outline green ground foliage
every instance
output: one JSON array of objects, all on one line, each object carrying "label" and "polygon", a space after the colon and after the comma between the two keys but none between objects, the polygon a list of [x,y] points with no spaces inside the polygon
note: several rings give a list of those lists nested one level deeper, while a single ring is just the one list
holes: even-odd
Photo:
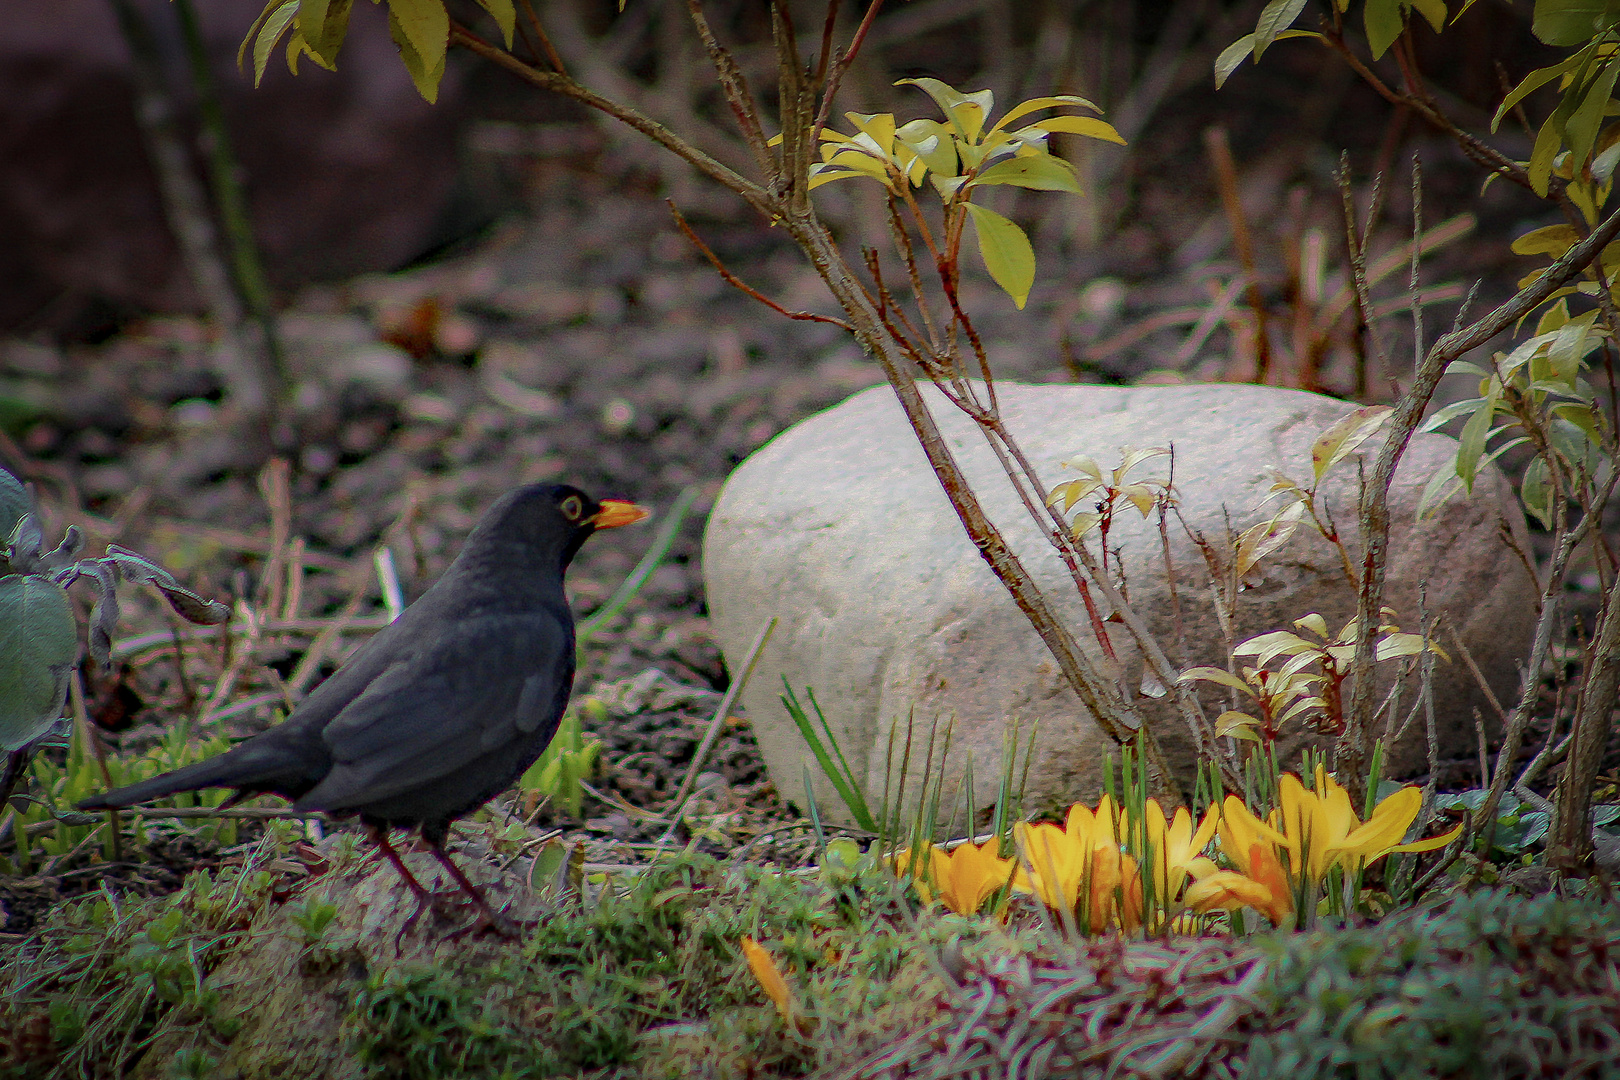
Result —
[{"label": "green ground foliage", "polygon": [[[521,941],[444,939],[445,925],[419,927],[395,949],[395,932],[409,904],[391,874],[345,837],[324,846],[325,872],[286,888],[294,832],[278,832],[242,867],[192,875],[181,892],[148,901],[103,894],[59,907],[47,924],[0,959],[0,1076],[22,1080],[57,1076],[650,1077],[792,1075],[929,1076],[1037,1065],[1042,1075],[1101,1076],[1126,1064],[1174,1061],[1178,1076],[1336,1077],[1614,1075],[1620,1028],[1613,959],[1620,948],[1620,904],[1602,896],[1526,898],[1490,890],[1388,918],[1376,928],[1252,937],[1066,941],[1058,929],[1017,908],[1008,924],[920,908],[872,858],[829,871],[790,872],[676,852],[638,875],[585,876],[578,889],[555,890]],[[768,1000],[739,947],[745,935],[764,945],[789,988],[786,1010]]]}]

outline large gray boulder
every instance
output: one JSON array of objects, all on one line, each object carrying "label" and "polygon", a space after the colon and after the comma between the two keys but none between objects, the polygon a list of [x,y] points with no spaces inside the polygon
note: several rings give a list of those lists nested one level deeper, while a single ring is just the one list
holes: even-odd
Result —
[{"label": "large gray boulder", "polygon": [[[780,701],[784,676],[800,695],[812,687],[854,771],[874,793],[882,793],[891,725],[909,723],[924,743],[932,724],[954,724],[944,806],[961,806],[957,779],[971,755],[977,812],[994,804],[1006,730],[1039,727],[1025,797],[1030,807],[1095,796],[1112,743],[1064,681],[1038,636],[966,537],[887,385],[864,391],[784,432],[743,462],[727,480],[706,527],[703,567],[714,632],[733,671],[769,616],[780,620],[742,696],[769,770],[786,797],[802,802],[807,763],[822,813],[844,814]],[[1122,448],[1172,445],[1181,516],[1216,544],[1267,516],[1261,508],[1278,472],[1308,483],[1311,442],[1355,405],[1300,391],[1243,385],[1114,387],[997,384],[1004,417],[1048,487],[1077,475],[1060,463],[1083,453],[1108,469],[1120,463]],[[1427,611],[1446,615],[1500,696],[1512,698],[1534,618],[1535,584],[1501,537],[1504,526],[1525,546],[1524,524],[1501,473],[1485,470],[1469,498],[1458,497],[1420,525],[1415,514],[1424,483],[1456,450],[1449,436],[1415,436],[1391,491],[1392,530],[1386,599],[1406,629],[1418,629],[1419,585],[1425,583]],[[1234,630],[1239,642],[1317,611],[1335,632],[1354,614],[1355,599],[1333,548],[1310,528],[1301,528],[1239,595]],[[1078,595],[1052,547],[1037,534],[978,431],[931,387],[926,389],[945,438],[985,507],[1086,648],[1095,652]],[[1131,512],[1117,519],[1108,546],[1118,548],[1131,602],[1175,658],[1176,626],[1157,525]],[[1226,640],[1212,606],[1205,559],[1173,519],[1169,535],[1187,664],[1226,666]],[[1459,658],[1437,665],[1434,692],[1441,756],[1472,755],[1483,695]],[[1354,553],[1357,462],[1353,456],[1331,472],[1320,490]],[[1178,766],[1191,767],[1191,745],[1167,698],[1144,700],[1144,711]],[[1426,755],[1420,722],[1397,749],[1392,772],[1421,772]],[[1132,688],[1141,684],[1143,666],[1117,622],[1113,632]],[[1138,470],[1163,475],[1163,458]],[[1377,437],[1363,446],[1370,464]]]}]

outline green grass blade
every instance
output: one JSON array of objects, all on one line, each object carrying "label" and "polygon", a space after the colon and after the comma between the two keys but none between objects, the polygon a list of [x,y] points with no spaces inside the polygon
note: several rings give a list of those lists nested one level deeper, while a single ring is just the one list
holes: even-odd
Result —
[{"label": "green grass blade", "polygon": [[[820,768],[844,803],[858,826],[866,831],[878,833],[878,826],[854,777],[840,770],[784,676],[783,682],[786,691],[781,697],[784,706],[815,757]],[[822,721],[829,738],[833,736],[823,716]],[[838,761],[843,762],[843,756],[839,752]],[[836,752],[837,747],[834,739],[833,746]]]}]

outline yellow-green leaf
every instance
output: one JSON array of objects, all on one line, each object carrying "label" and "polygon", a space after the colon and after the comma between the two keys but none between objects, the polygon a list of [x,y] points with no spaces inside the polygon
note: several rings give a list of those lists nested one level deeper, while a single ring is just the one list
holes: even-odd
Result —
[{"label": "yellow-green leaf", "polygon": [[1179,676],[1178,682],[1184,683],[1197,680],[1208,681],[1231,687],[1251,696],[1255,693],[1254,688],[1236,675],[1223,669],[1206,666],[1201,666],[1188,669]]},{"label": "yellow-green leaf", "polygon": [[255,43],[262,28],[271,15],[282,7],[289,0],[267,0],[266,4],[250,26],[239,46],[237,57],[237,64],[239,71],[244,69],[248,48]]},{"label": "yellow-green leaf", "polygon": [[513,42],[515,26],[515,12],[512,0],[476,0],[480,5],[493,17],[502,33],[505,47],[511,49]]},{"label": "yellow-green leaf", "polygon": [[992,211],[970,202],[965,204],[974,224],[981,256],[993,280],[1011,296],[1018,308],[1023,309],[1033,284],[1035,271],[1035,258],[1031,244],[1022,230],[1010,220]]},{"label": "yellow-green leaf", "polygon": [[1441,32],[1444,28],[1447,16],[1446,6],[1443,0],[1411,0],[1411,6],[1420,12],[1430,24],[1433,30],[1437,33]]},{"label": "yellow-green leaf", "polygon": [[1579,103],[1579,89],[1587,85],[1587,74],[1591,64],[1590,60],[1578,70],[1553,112],[1539,130],[1527,167],[1528,178],[1533,190],[1543,198],[1547,195],[1554,161],[1565,136],[1566,127],[1573,112]]},{"label": "yellow-green leaf", "polygon": [[1566,126],[1565,137],[1571,152],[1573,167],[1578,171],[1590,156],[1598,135],[1599,128],[1611,103],[1611,98],[1620,66],[1615,57],[1610,56],[1600,64],[1596,75],[1583,95],[1580,104],[1574,109]]},{"label": "yellow-green leaf", "polygon": [[1311,450],[1313,472],[1316,480],[1320,481],[1328,469],[1352,453],[1387,421],[1392,412],[1389,406],[1367,406],[1352,411],[1333,424],[1316,439]]},{"label": "yellow-green leaf", "polygon": [[289,36],[286,51],[286,60],[289,71],[295,77],[298,73],[298,60],[303,56],[307,56],[319,66],[331,71],[336,71],[335,65],[325,60],[313,51],[299,30],[295,27]]},{"label": "yellow-green leaf", "polygon": [[1595,51],[1597,46],[1595,42],[1559,63],[1531,72],[1504,99],[1491,122],[1491,132],[1495,132],[1506,113],[1531,93],[1547,83],[1579,68]]},{"label": "yellow-green leaf", "polygon": [[1258,742],[1262,741],[1253,729],[1261,722],[1255,717],[1228,709],[1216,718],[1214,732],[1217,737],[1231,737]]},{"label": "yellow-green leaf", "polygon": [[1235,559],[1237,576],[1241,581],[1260,560],[1281,547],[1289,540],[1300,524],[1305,508],[1303,500],[1296,499],[1280,510],[1271,520],[1252,527],[1243,533],[1236,548]]},{"label": "yellow-green leaf", "polygon": [[993,94],[990,89],[966,94],[936,79],[924,77],[898,80],[894,85],[915,85],[930,95],[951,122],[960,138],[969,142],[976,141],[982,129],[983,121],[993,106]]},{"label": "yellow-green leaf", "polygon": [[1089,109],[1095,112],[1100,112],[1099,108],[1089,100],[1073,95],[1057,95],[1029,99],[1012,108],[993,126],[992,130],[998,130],[1007,127],[1013,120],[1043,108],[1070,106]]},{"label": "yellow-green leaf", "polygon": [[1097,118],[1069,116],[1056,116],[1042,120],[1029,126],[1049,132],[1058,132],[1081,135],[1126,146],[1126,141],[1113,126]]},{"label": "yellow-green leaf", "polygon": [[1574,228],[1566,224],[1557,224],[1532,230],[1516,238],[1511,245],[1511,249],[1514,253],[1522,255],[1544,254],[1554,259],[1560,258],[1580,239]]},{"label": "yellow-green leaf", "polygon": [[1305,7],[1306,0],[1270,0],[1259,16],[1253,38],[1253,55],[1257,62],[1264,52],[1298,17]]},{"label": "yellow-green leaf", "polygon": [[1378,60],[1402,32],[1405,24],[1402,0],[1366,0],[1364,8],[1364,24],[1373,58]]},{"label": "yellow-green leaf", "polygon": [[[307,52],[326,68],[333,68],[346,35],[352,0],[300,0],[297,15],[297,28],[305,44]],[[293,66],[290,53],[289,66]]]},{"label": "yellow-green leaf", "polygon": [[984,170],[973,182],[972,186],[1010,185],[1035,190],[1067,191],[1078,194],[1081,190],[1072,166],[1067,162],[1046,153],[1003,160]]},{"label": "yellow-green leaf", "polygon": [[896,130],[896,138],[924,161],[929,172],[945,177],[955,177],[958,172],[958,159],[955,140],[949,126],[927,118],[921,118],[907,122]]},{"label": "yellow-green leaf", "polygon": [[254,68],[254,83],[256,87],[260,84],[271,52],[291,26],[297,14],[299,0],[284,0],[281,6],[272,11],[264,21],[253,46]]},{"label": "yellow-green leaf", "polygon": [[1620,23],[1620,3],[1615,0],[1539,0],[1534,6],[1532,33],[1545,44],[1568,47],[1583,44]]},{"label": "yellow-green leaf", "polygon": [[1318,613],[1310,613],[1294,621],[1293,625],[1302,629],[1307,629],[1324,639],[1328,637],[1329,632],[1324,617]]},{"label": "yellow-green leaf", "polygon": [[[1251,33],[1240,38],[1221,52],[1214,65],[1215,84],[1217,89],[1221,88],[1233,72],[1247,59],[1254,54],[1255,35]],[[1276,34],[1276,40],[1301,37],[1322,38],[1321,33],[1289,29]]]},{"label": "yellow-green leaf", "polygon": [[402,58],[418,90],[429,103],[436,101],[439,84],[443,76],[449,29],[449,19],[442,0],[388,0],[391,34],[400,48]]}]

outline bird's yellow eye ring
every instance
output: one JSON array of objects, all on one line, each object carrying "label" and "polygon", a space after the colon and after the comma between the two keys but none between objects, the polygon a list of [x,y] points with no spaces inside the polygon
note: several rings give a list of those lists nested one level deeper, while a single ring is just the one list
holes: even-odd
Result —
[{"label": "bird's yellow eye ring", "polygon": [[583,503],[578,495],[570,495],[561,502],[560,506],[565,516],[571,521],[579,521],[583,511]]}]

